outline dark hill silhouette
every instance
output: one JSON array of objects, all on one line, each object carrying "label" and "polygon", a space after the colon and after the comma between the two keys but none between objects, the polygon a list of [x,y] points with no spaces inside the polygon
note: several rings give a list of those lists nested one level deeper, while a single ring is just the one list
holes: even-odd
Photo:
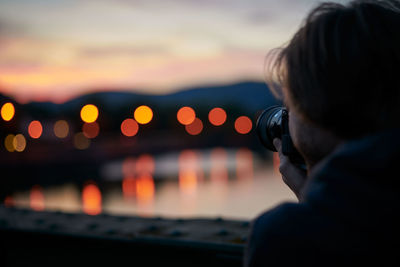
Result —
[{"label": "dark hill silhouette", "polygon": [[60,115],[72,114],[78,112],[83,105],[89,103],[97,104],[104,112],[116,115],[128,107],[133,108],[136,106],[144,104],[156,107],[161,110],[170,108],[174,109],[186,105],[201,109],[210,109],[217,106],[226,107],[235,107],[248,115],[253,115],[271,105],[277,104],[278,102],[271,93],[265,83],[259,82],[242,82],[239,83],[221,86],[208,86],[183,89],[177,92],[162,95],[138,93],[127,91],[104,91],[91,93],[76,97],[62,104],[57,104],[50,102],[32,102],[22,105],[20,105],[7,96],[0,94],[0,104],[8,101],[12,101],[22,109],[23,113],[28,114],[32,117],[56,117]]},{"label": "dark hill silhouette", "polygon": [[63,104],[63,109],[78,109],[85,103],[98,101],[102,104],[104,109],[112,109],[116,106],[122,106],[140,104],[150,104],[158,106],[182,106],[182,105],[211,107],[223,105],[235,105],[244,107],[249,113],[253,113],[266,107],[277,103],[277,101],[270,92],[268,88],[264,83],[249,82],[240,83],[222,86],[218,86],[190,88],[173,93],[163,95],[145,94],[141,94],[130,92],[98,92],[81,96],[71,100]]},{"label": "dark hill silhouette", "polygon": [[[278,102],[273,96],[265,83],[257,82],[242,82],[239,83],[221,86],[215,86],[191,88],[187,88],[174,93],[161,95],[139,93],[124,91],[105,91],[92,93],[80,96],[61,104],[57,104],[50,102],[32,102],[25,104],[23,109],[34,114],[48,114],[57,115],[61,113],[67,113],[72,110],[79,110],[85,103],[93,103],[101,105],[103,110],[112,110],[118,107],[139,105],[140,104],[148,104],[160,107],[177,107],[187,105],[195,107],[200,107],[211,108],[217,106],[241,106],[248,114],[252,114]],[[0,94],[0,102],[13,101],[7,96]]]}]

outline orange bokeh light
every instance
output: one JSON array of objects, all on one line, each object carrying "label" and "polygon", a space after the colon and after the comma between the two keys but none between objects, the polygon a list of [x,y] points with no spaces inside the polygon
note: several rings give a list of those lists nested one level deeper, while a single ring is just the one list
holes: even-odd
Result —
[{"label": "orange bokeh light", "polygon": [[124,197],[134,197],[136,194],[136,180],[132,177],[128,176],[123,179],[122,186],[122,190]]},{"label": "orange bokeh light", "polygon": [[136,184],[136,192],[137,198],[139,202],[149,202],[153,200],[155,193],[155,188],[154,181],[152,176],[148,174],[144,174],[146,175],[142,175],[137,179]]},{"label": "orange bokeh light", "polygon": [[84,123],[82,127],[82,131],[84,135],[88,138],[94,138],[98,136],[100,130],[99,125],[97,122],[92,122],[94,123]]},{"label": "orange bokeh light", "polygon": [[6,102],[2,107],[0,112],[1,114],[2,119],[5,121],[9,121],[14,117],[15,113],[15,109],[14,105],[10,102]]},{"label": "orange bokeh light", "polygon": [[125,119],[121,124],[121,130],[122,134],[123,134],[128,137],[131,137],[136,135],[139,129],[138,123],[134,120],[129,118],[127,119]]},{"label": "orange bokeh light", "polygon": [[187,125],[192,124],[196,117],[196,114],[194,110],[190,107],[181,107],[177,113],[177,118],[180,123],[184,125]]},{"label": "orange bokeh light", "polygon": [[80,114],[82,120],[87,123],[91,123],[96,121],[98,117],[99,113],[98,109],[95,105],[91,104],[88,104],[83,107],[82,108]]},{"label": "orange bokeh light", "polygon": [[246,134],[250,132],[252,128],[252,121],[246,116],[242,116],[238,118],[237,118],[235,122],[235,128],[238,133],[242,134]]},{"label": "orange bokeh light", "polygon": [[203,129],[203,125],[202,121],[198,118],[195,118],[195,119],[191,124],[187,125],[185,125],[185,128],[188,134],[189,133],[191,135],[197,135],[201,133]]},{"label": "orange bokeh light", "polygon": [[83,150],[89,148],[91,141],[81,132],[80,132],[76,134],[75,133],[73,142],[76,149]]},{"label": "orange bokeh light", "polygon": [[153,112],[151,108],[147,106],[143,105],[136,108],[136,110],[134,112],[134,117],[137,122],[141,124],[146,124],[150,122],[152,120],[153,116]]},{"label": "orange bokeh light", "polygon": [[68,136],[69,132],[69,127],[68,123],[64,120],[58,120],[54,125],[54,134],[59,138],[64,138]]},{"label": "orange bokeh light", "polygon": [[9,134],[5,139],[4,143],[6,150],[10,152],[14,152],[15,151],[14,142],[15,135],[11,134]]},{"label": "orange bokeh light", "polygon": [[43,129],[42,125],[39,121],[35,120],[30,123],[28,127],[28,132],[31,138],[38,139],[42,135]]},{"label": "orange bokeh light", "polygon": [[18,134],[14,137],[13,142],[13,144],[15,151],[19,152],[23,152],[25,150],[26,146],[26,139],[23,134]]},{"label": "orange bokeh light", "polygon": [[4,205],[7,207],[13,207],[15,205],[14,200],[12,196],[8,196],[6,197],[5,197],[4,201]]},{"label": "orange bokeh light", "polygon": [[225,123],[226,119],[227,119],[227,115],[224,109],[220,108],[214,108],[209,112],[208,116],[210,123],[214,125],[215,126],[219,126]]},{"label": "orange bokeh light", "polygon": [[180,153],[178,160],[179,168],[179,188],[181,193],[192,196],[196,194],[198,183],[203,177],[203,171],[202,166],[200,166],[199,154],[192,150],[185,150]]},{"label": "orange bokeh light", "polygon": [[102,198],[101,193],[98,187],[94,184],[90,183],[83,188],[82,197],[83,207],[83,211],[87,214],[92,215],[96,215],[101,213],[102,209]]},{"label": "orange bokeh light", "polygon": [[35,186],[31,189],[30,194],[30,208],[36,211],[43,211],[45,208],[45,204],[44,195],[40,186]]},{"label": "orange bokeh light", "polygon": [[180,171],[179,176],[179,185],[180,191],[184,194],[189,195],[193,195],[196,193],[197,189],[197,178],[196,171],[192,170],[190,171]]}]

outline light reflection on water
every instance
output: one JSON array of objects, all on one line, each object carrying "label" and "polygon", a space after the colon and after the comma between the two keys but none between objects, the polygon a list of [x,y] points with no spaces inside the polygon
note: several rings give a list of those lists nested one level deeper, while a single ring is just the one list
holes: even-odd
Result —
[{"label": "light reflection on water", "polygon": [[253,152],[245,148],[230,150],[216,148],[211,150],[187,150],[176,153],[165,154],[154,157],[150,155],[142,155],[136,158],[130,157],[120,161],[110,163],[104,167],[103,176],[104,181],[97,184],[89,179],[82,187],[73,184],[44,188],[36,186],[29,191],[16,193],[11,196],[13,205],[23,207],[29,207],[36,210],[58,210],[68,212],[84,212],[91,215],[96,215],[102,212],[113,214],[129,215],[177,217],[212,217],[219,216],[228,218],[251,219],[263,211],[272,207],[284,201],[296,201],[293,193],[285,186],[277,172],[277,163],[270,160],[262,160]]},{"label": "light reflection on water", "polygon": [[91,181],[84,185],[82,192],[82,204],[83,212],[90,215],[97,215],[101,213],[102,211],[102,196],[100,191],[98,187],[94,182]]}]

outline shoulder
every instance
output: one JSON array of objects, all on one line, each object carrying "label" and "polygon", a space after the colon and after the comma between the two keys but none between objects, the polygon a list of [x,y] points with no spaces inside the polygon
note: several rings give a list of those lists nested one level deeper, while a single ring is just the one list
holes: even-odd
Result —
[{"label": "shoulder", "polygon": [[284,264],[298,263],[301,257],[309,253],[313,242],[311,241],[316,234],[314,232],[319,225],[318,218],[308,206],[304,204],[290,203],[284,203],[271,210],[264,213],[259,216],[253,221],[249,238],[245,253],[245,266],[258,266],[279,264],[281,266],[285,266]]},{"label": "shoulder", "polygon": [[262,214],[255,219],[252,223],[252,232],[258,236],[267,236],[271,237],[277,236],[281,240],[287,235],[291,237],[295,235],[300,234],[299,229],[302,228],[302,232],[304,232],[304,227],[308,227],[310,222],[315,216],[309,206],[305,204],[295,203],[284,203]]}]

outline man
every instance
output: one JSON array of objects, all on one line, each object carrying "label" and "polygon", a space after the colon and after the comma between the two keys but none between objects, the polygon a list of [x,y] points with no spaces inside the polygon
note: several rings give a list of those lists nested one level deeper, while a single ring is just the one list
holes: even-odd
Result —
[{"label": "man", "polygon": [[[332,3],[323,3],[312,11],[300,29],[285,48],[280,51],[270,74],[278,76],[282,89],[278,94],[283,96],[283,100],[289,111],[289,129],[295,146],[306,162],[307,174],[298,169],[280,152],[280,169],[284,181],[299,198],[299,203],[284,203],[262,214],[254,220],[245,254],[245,266],[360,266],[400,266],[400,177],[399,169],[400,163],[400,5],[398,1],[364,1],[360,0],[343,5]],[[276,150],[281,151],[281,141],[275,138],[274,143]]]}]

